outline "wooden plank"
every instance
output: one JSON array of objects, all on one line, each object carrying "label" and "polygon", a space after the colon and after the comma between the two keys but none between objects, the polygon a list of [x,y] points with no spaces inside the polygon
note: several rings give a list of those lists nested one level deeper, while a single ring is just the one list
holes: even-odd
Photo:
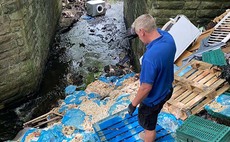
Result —
[{"label": "wooden plank", "polygon": [[195,61],[192,65],[193,67],[198,69],[201,70],[210,69],[213,65],[208,63],[196,60]]},{"label": "wooden plank", "polygon": [[180,85],[187,89],[192,90],[194,90],[194,88],[198,88],[200,91],[198,92],[205,91],[208,87],[206,85],[200,84],[200,83],[189,80],[186,79],[186,78],[175,76],[177,75],[174,75],[175,83],[178,85]]},{"label": "wooden plank", "polygon": [[188,95],[192,93],[192,91],[188,90],[185,91],[185,92],[176,98],[174,99],[181,102],[181,100],[182,100],[188,96]]},{"label": "wooden plank", "polygon": [[197,82],[195,82],[191,85],[196,88],[192,89],[195,90],[193,89],[197,88],[196,91],[198,92],[202,92],[207,90],[208,88],[208,86],[201,84]]},{"label": "wooden plank", "polygon": [[173,74],[178,74],[182,71],[187,68],[187,66],[191,65],[194,61],[195,60],[191,60],[187,65],[182,67]]},{"label": "wooden plank", "polygon": [[166,112],[172,113],[178,120],[179,118],[183,120],[187,118],[187,117],[186,113],[176,106],[172,105],[167,102],[166,101],[167,109],[164,109],[168,111]]},{"label": "wooden plank", "polygon": [[192,92],[190,95],[183,100],[182,99],[182,103],[186,104],[198,95],[198,93],[196,92]]},{"label": "wooden plank", "polygon": [[193,81],[192,80],[198,76],[203,73],[203,70],[197,70],[196,72],[186,79]]},{"label": "wooden plank", "polygon": [[174,93],[173,94],[171,98],[172,99],[174,99],[186,91],[186,89],[182,88],[181,89]]},{"label": "wooden plank", "polygon": [[210,86],[219,79],[215,76],[212,78],[212,79],[205,83],[206,86]]},{"label": "wooden plank", "polygon": [[184,108],[185,108],[185,104],[182,103],[176,100],[171,99],[167,101],[168,103],[178,108],[180,108],[180,110]]},{"label": "wooden plank", "polygon": [[188,78],[190,76],[195,72],[197,71],[197,69],[193,69],[183,75],[184,78]]},{"label": "wooden plank", "polygon": [[194,82],[198,82],[199,81],[205,77],[209,74],[209,71],[208,70],[204,70],[204,72],[197,77],[193,79]]},{"label": "wooden plank", "polygon": [[46,119],[46,117],[52,113],[51,111],[47,113],[42,115],[27,122],[23,124],[25,126],[30,124],[30,123],[34,124],[32,123],[36,123],[42,120]]},{"label": "wooden plank", "polygon": [[210,90],[216,90],[217,86],[218,87],[226,81],[223,79],[218,79],[217,81],[210,86],[209,87]]},{"label": "wooden plank", "polygon": [[198,83],[203,84],[207,82],[216,75],[214,74],[208,74],[206,77],[198,81]]},{"label": "wooden plank", "polygon": [[40,126],[53,121],[59,119],[63,118],[59,116],[57,116],[51,119],[40,123],[33,127],[35,127],[36,128]]},{"label": "wooden plank", "polygon": [[205,100],[201,102],[196,106],[192,109],[191,108],[191,113],[194,114],[195,114],[201,111],[202,110],[203,110],[204,105],[205,105],[211,102],[212,100],[213,99],[206,98]]},{"label": "wooden plank", "polygon": [[177,76],[178,75],[174,75],[175,84],[180,85],[186,88],[187,89],[188,89],[192,90],[191,83],[192,85],[192,81],[188,81],[186,78]]},{"label": "wooden plank", "polygon": [[181,90],[182,86],[178,85],[174,87],[173,92],[174,93],[176,93],[180,88]]},{"label": "wooden plank", "polygon": [[201,93],[194,98],[190,101],[186,103],[185,108],[186,109],[191,109],[193,106],[194,108],[194,106],[196,103],[201,101],[208,93],[205,93],[203,92]]},{"label": "wooden plank", "polygon": [[223,86],[216,91],[217,95],[219,95],[223,93],[229,89],[230,87],[230,85],[227,83],[225,83],[224,86]]}]

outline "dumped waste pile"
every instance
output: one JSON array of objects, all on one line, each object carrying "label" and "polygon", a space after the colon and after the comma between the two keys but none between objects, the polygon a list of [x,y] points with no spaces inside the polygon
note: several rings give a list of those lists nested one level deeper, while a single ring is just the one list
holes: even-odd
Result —
[{"label": "dumped waste pile", "polygon": [[[76,91],[76,86],[71,85],[65,88],[66,97],[65,100],[59,102],[60,106],[56,108],[57,112],[58,113],[63,115],[63,118],[56,121],[52,121],[47,123],[47,128],[42,129],[36,128],[32,128],[27,131],[23,136],[22,141],[37,141],[39,142],[52,140],[59,141],[65,140],[70,141],[86,141],[88,140],[93,141],[97,141],[97,137],[94,132],[92,124],[117,112],[127,108],[128,105],[133,98],[138,88],[139,84],[139,80],[137,80],[134,73],[130,73],[120,78],[115,76],[107,77],[102,76],[96,81],[88,85],[85,91]],[[48,119],[51,116],[47,115]]]},{"label": "dumped waste pile", "polygon": [[[136,95],[139,84],[138,75],[133,72],[132,73],[124,74],[120,76],[101,76],[95,81],[89,84],[84,91],[76,91],[77,86],[71,85],[66,87],[65,90],[66,98],[59,101],[58,106],[40,118],[36,118],[24,124],[26,128],[32,126],[21,136],[20,141],[36,141],[40,142],[45,141],[61,141],[82,142],[90,141],[95,142],[100,141],[94,130],[93,125],[101,120],[113,115],[120,111],[124,111]],[[183,113],[184,115],[169,114],[165,112],[161,112],[158,117],[158,123],[168,131],[173,133],[184,123],[179,119],[189,119],[191,115],[195,115],[205,108],[210,113],[217,116],[226,117],[229,119],[229,93],[225,92],[229,89],[229,78],[228,74],[220,78],[220,74],[224,75],[223,70],[219,70],[218,65],[224,65],[229,64],[229,58],[216,62],[219,57],[227,57],[230,52],[228,52],[219,54],[220,50],[218,49],[224,49],[229,48],[228,44],[214,44],[216,47],[210,46],[214,42],[210,41],[209,46],[202,47],[202,43],[198,47],[195,43],[190,49],[197,49],[186,55],[183,54],[189,49],[181,49],[181,52],[183,52],[176,62],[183,66],[173,75],[175,76],[173,97],[165,104],[167,105],[163,108],[171,113],[176,112]],[[226,24],[228,35],[223,36],[226,43],[229,39],[229,24]],[[196,136],[188,137],[183,134],[183,139],[192,139]],[[210,61],[208,57],[213,57],[214,53],[218,57]],[[206,40],[200,41],[206,46]],[[185,48],[188,48],[188,43],[192,43],[188,41]],[[193,60],[195,59],[199,59],[203,61]],[[215,28],[218,30],[218,24]],[[203,56],[203,60],[199,58]],[[188,127],[187,123],[184,127]],[[224,31],[217,31],[221,33]],[[220,43],[223,42],[222,38]],[[183,58],[187,59],[182,61]],[[214,87],[211,88],[212,84]]]},{"label": "dumped waste pile", "polygon": [[[63,115],[63,117],[52,121],[53,116],[48,113],[45,120],[38,122],[40,123],[45,122],[46,127],[42,128],[26,128],[28,129],[21,138],[21,142],[34,141],[40,142],[47,141],[59,141],[84,142],[88,141],[95,142],[99,141],[98,137],[93,128],[93,124],[109,116],[111,116],[118,112],[126,109],[128,105],[134,97],[136,93],[139,86],[139,80],[135,73],[130,73],[125,75],[121,77],[113,76],[108,77],[102,76],[97,80],[88,85],[85,91],[76,91],[77,86],[71,85],[65,88],[66,98],[59,101],[59,107],[54,108],[52,111],[56,111],[56,114]],[[176,119],[173,115],[162,112],[159,116],[159,121],[158,123],[165,127],[168,131],[175,132],[178,127],[184,122]],[[30,121],[30,123],[24,123],[28,126],[37,125],[36,119]]]}]

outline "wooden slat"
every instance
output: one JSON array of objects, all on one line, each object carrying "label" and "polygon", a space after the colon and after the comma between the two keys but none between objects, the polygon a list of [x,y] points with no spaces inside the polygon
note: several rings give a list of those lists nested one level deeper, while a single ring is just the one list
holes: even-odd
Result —
[{"label": "wooden slat", "polygon": [[195,72],[197,71],[197,69],[193,69],[183,75],[184,78],[188,78],[190,76]]},{"label": "wooden slat", "polygon": [[195,69],[195,65],[196,67],[197,65],[199,70],[204,70],[209,69],[214,65],[204,62],[195,60],[193,64],[191,65],[194,66]]},{"label": "wooden slat", "polygon": [[187,66],[191,65],[194,61],[193,59],[192,61],[190,61],[187,65],[182,67],[173,74],[178,74],[182,71],[187,68]]},{"label": "wooden slat", "polygon": [[182,77],[181,77],[174,75],[174,79],[177,80],[174,82],[178,85],[185,86],[183,87],[190,90],[194,90],[194,88],[198,88],[200,91],[198,92],[205,91],[207,88],[207,86],[191,80],[187,80],[186,78]]},{"label": "wooden slat", "polygon": [[185,92],[176,98],[175,99],[175,100],[180,101],[187,97],[188,95],[192,93],[192,91],[188,90],[185,91]]},{"label": "wooden slat", "polygon": [[205,83],[206,86],[210,86],[219,79],[215,76],[212,78],[212,79]]},{"label": "wooden slat", "polygon": [[208,74],[207,76],[199,81],[198,82],[198,83],[203,84],[207,82],[216,75],[214,74]]},{"label": "wooden slat", "polygon": [[173,94],[171,98],[172,99],[174,99],[186,91],[186,89],[182,88],[181,89],[174,93]]},{"label": "wooden slat", "polygon": [[217,93],[217,95],[219,95],[223,93],[229,89],[230,87],[230,85],[227,83],[225,83],[223,87],[222,87],[216,91]]},{"label": "wooden slat", "polygon": [[201,93],[194,98],[190,101],[186,103],[185,108],[187,109],[191,109],[196,103],[201,101],[208,93],[205,93],[203,92]]},{"label": "wooden slat", "polygon": [[209,87],[210,90],[216,90],[217,86],[218,87],[226,81],[223,79],[218,79],[218,81],[217,81],[213,84],[210,86]]},{"label": "wooden slat", "polygon": [[198,76],[203,73],[203,70],[199,70],[197,71],[189,77],[186,79],[191,80],[192,80]]},{"label": "wooden slat", "polygon": [[209,74],[209,71],[205,70],[204,72],[197,77],[193,79],[194,82],[198,82],[199,81],[205,77]]},{"label": "wooden slat", "polygon": [[177,107],[181,109],[185,108],[185,104],[182,103],[176,100],[171,99],[167,101],[168,103],[175,106],[176,107]]},{"label": "wooden slat", "polygon": [[182,103],[186,104],[198,95],[198,93],[196,92],[192,92],[191,94],[182,101]]},{"label": "wooden slat", "polygon": [[181,90],[182,86],[178,85],[174,87],[173,92],[174,93],[176,93],[180,88]]},{"label": "wooden slat", "polygon": [[205,99],[205,100],[200,103],[195,107],[192,109],[191,108],[191,113],[194,114],[200,112],[202,110],[203,110],[204,105],[205,105],[211,102],[212,100],[208,98]]},{"label": "wooden slat", "polygon": [[187,81],[187,79],[183,77],[180,77],[176,75],[174,75],[174,79],[176,84],[180,85],[187,89],[191,89],[190,90],[192,89],[191,84],[193,84],[193,82],[191,81]]}]

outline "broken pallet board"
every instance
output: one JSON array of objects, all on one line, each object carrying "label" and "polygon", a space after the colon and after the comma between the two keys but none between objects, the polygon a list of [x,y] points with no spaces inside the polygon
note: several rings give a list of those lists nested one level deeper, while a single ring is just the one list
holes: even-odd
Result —
[{"label": "broken pallet board", "polygon": [[174,74],[174,89],[173,94],[171,98],[166,104],[163,109],[173,114],[178,118],[185,120],[189,115],[197,113],[202,110],[205,105],[209,103],[217,96],[229,89],[229,84],[225,81],[227,80],[219,78],[220,72],[217,68],[210,64],[200,61],[192,60],[192,61],[187,64],[187,65],[183,67]]},{"label": "broken pallet board", "polygon": [[51,111],[45,114],[31,120],[23,124],[23,127],[28,127],[28,126],[32,127],[32,126],[36,128],[40,127],[40,126],[48,123],[62,118],[63,116],[64,115],[60,114],[57,112],[58,110],[57,108],[53,108]]}]

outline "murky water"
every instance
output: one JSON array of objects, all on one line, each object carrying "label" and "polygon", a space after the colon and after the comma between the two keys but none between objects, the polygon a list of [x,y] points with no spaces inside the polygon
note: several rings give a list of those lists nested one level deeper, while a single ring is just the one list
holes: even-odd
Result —
[{"label": "murky water", "polygon": [[123,1],[110,1],[111,8],[107,10],[105,15],[93,18],[85,15],[74,26],[70,31],[57,37],[57,42],[52,47],[50,57],[46,67],[46,71],[41,86],[40,91],[36,94],[30,97],[20,105],[21,104],[16,105],[17,107],[5,110],[0,112],[0,141],[13,139],[19,130],[22,129],[22,124],[27,121],[43,114],[51,110],[57,103],[58,99],[63,99],[65,96],[63,91],[67,85],[72,84],[79,86],[79,89],[84,88],[84,86],[91,82],[99,75],[103,73],[103,67],[110,64],[114,65],[120,61],[127,53],[126,52],[129,47],[128,41],[122,38],[125,36],[126,30],[123,18]]},{"label": "murky water", "polygon": [[[81,20],[73,27],[74,28],[62,37],[62,41],[69,41],[70,43],[67,47],[67,55],[70,62],[70,73],[76,74],[84,76],[83,80],[87,80],[87,79],[92,71],[90,71],[94,69],[94,73],[98,72],[102,72],[105,65],[113,64],[114,65],[120,61],[120,57],[124,57],[125,53],[124,49],[127,48],[127,41],[124,41],[123,37],[125,36],[126,30],[123,19],[123,5],[122,1],[112,5],[110,9],[108,9],[105,16],[98,17],[92,18],[86,16],[82,16]],[[66,42],[62,43],[61,42],[61,46],[65,46]],[[95,78],[97,74],[94,74]]]}]

